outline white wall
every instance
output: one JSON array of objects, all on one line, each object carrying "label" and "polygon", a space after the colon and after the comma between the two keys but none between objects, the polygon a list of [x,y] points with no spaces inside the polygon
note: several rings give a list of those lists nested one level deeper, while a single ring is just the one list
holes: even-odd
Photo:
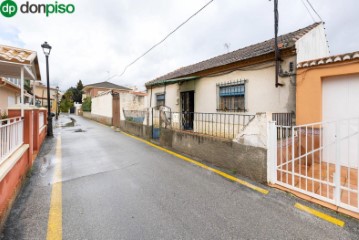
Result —
[{"label": "white wall", "polygon": [[[290,78],[279,78],[279,82],[284,84],[284,86],[276,88],[275,85],[275,67],[274,66],[267,68],[254,71],[237,71],[221,76],[201,78],[202,79],[197,80],[195,95],[195,112],[216,112],[217,104],[217,83],[225,83],[230,81],[243,80],[248,80],[245,84],[245,107],[248,113],[267,112],[288,112],[295,111],[295,89],[294,80],[292,77],[292,83]],[[283,67],[283,70],[285,70],[290,61],[294,61],[293,57],[292,59],[288,59],[282,63]]]},{"label": "white wall", "polygon": [[120,107],[122,111],[122,109],[129,110],[144,110],[146,107],[146,98],[145,96],[141,96],[126,92],[121,92],[120,95]]},{"label": "white wall", "polygon": [[[180,97],[179,86],[176,82],[176,84],[172,84],[168,85],[165,87],[163,86],[153,87],[152,92],[152,97],[151,95],[151,89],[148,89],[148,94],[147,107],[149,108],[151,103],[151,107],[155,107],[156,105],[156,94],[160,94],[165,92],[166,90],[166,98],[165,102],[166,106],[171,108],[171,110],[176,112],[179,111],[180,107]],[[152,103],[150,100],[152,98]]]},{"label": "white wall", "polygon": [[75,111],[75,115],[79,115],[79,111],[81,110],[82,104],[78,103],[74,103]]},{"label": "white wall", "polygon": [[[252,68],[256,68],[259,70],[239,70],[223,75],[212,77],[206,77],[190,81],[180,84],[173,84],[166,86],[166,106],[170,107],[173,111],[180,111],[180,92],[189,91],[195,91],[195,112],[217,113],[217,84],[246,79],[245,89],[245,106],[248,113],[254,114],[260,112],[290,112],[295,111],[295,78],[291,77],[279,78],[279,82],[285,85],[277,88],[275,86],[275,70],[274,63],[268,63],[270,64],[253,66]],[[164,93],[164,87],[161,86],[152,88],[152,107],[156,106],[156,93]],[[295,63],[295,56],[284,60],[281,64],[283,71],[288,71],[290,61]],[[150,97],[150,88],[148,91]]]},{"label": "white wall", "polygon": [[325,33],[324,25],[322,24],[321,24],[306,34],[296,42],[297,56],[297,63],[310,60],[315,59],[321,58],[329,56],[329,50]]},{"label": "white wall", "polygon": [[112,97],[111,93],[109,93],[104,95],[92,98],[91,113],[92,114],[93,114],[106,117],[112,117]]},{"label": "white wall", "polygon": [[121,92],[120,95],[120,112],[121,110],[120,116],[121,120],[126,120],[122,111],[125,110],[138,110],[142,111],[146,109],[148,107],[147,102],[147,96],[141,96],[126,92]]}]

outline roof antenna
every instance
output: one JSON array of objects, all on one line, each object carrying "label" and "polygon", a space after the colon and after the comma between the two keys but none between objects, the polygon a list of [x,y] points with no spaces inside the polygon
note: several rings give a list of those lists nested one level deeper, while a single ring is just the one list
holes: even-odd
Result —
[{"label": "roof antenna", "polygon": [[274,0],[274,22],[275,38],[274,37],[275,44],[274,45],[275,49],[275,87],[278,88],[278,86],[283,86],[283,84],[279,83],[279,70],[280,58],[280,54],[278,46],[278,24],[279,20],[278,5],[278,0]]},{"label": "roof antenna", "polygon": [[227,50],[227,53],[229,53],[229,51],[231,44],[229,43],[225,43],[224,46]]}]

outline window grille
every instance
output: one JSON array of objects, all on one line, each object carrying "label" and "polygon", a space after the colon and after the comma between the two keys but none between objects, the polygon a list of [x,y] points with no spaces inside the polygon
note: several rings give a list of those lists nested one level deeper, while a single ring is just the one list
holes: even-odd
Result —
[{"label": "window grille", "polygon": [[238,112],[244,112],[246,111],[245,106],[245,85],[246,81],[244,80],[239,80],[233,82],[221,83],[217,84],[217,111]]}]

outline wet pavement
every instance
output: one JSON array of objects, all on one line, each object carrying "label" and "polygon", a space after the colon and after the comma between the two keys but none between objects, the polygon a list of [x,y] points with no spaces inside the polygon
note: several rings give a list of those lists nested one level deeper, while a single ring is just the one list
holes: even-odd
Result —
[{"label": "wet pavement", "polygon": [[[61,137],[62,169],[62,239],[359,239],[359,222],[299,200],[272,188],[267,196],[227,180],[213,173],[190,164],[182,160],[120,133],[110,128],[80,117],[63,115],[55,124],[54,137],[46,140],[31,172],[15,204],[2,234],[2,239],[46,239],[51,192],[54,182],[55,156],[55,148],[57,137]],[[292,207],[297,201],[320,210],[345,221],[346,226],[341,228]]]}]

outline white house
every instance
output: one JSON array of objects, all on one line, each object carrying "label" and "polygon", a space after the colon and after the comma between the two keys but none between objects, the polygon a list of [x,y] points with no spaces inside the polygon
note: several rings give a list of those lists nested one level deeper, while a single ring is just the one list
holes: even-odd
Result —
[{"label": "white house", "polygon": [[323,23],[316,23],[304,28],[278,37],[278,45],[281,59],[280,64],[280,77],[277,85],[275,79],[275,52],[274,39],[269,40],[259,43],[191,65],[181,68],[146,83],[146,87],[149,94],[148,107],[153,107],[164,105],[170,108],[172,112],[189,112],[218,113],[239,112],[251,114],[259,112],[286,113],[295,112],[296,70],[297,62],[301,62],[309,59],[325,57],[329,54]]},{"label": "white house", "polygon": [[23,116],[23,110],[24,104],[31,102],[35,103],[35,95],[28,94],[24,88],[25,80],[29,80],[40,81],[41,77],[38,60],[37,53],[34,51],[10,46],[0,45],[0,109],[2,112],[7,111],[8,108],[20,104],[22,111],[21,110]]}]

